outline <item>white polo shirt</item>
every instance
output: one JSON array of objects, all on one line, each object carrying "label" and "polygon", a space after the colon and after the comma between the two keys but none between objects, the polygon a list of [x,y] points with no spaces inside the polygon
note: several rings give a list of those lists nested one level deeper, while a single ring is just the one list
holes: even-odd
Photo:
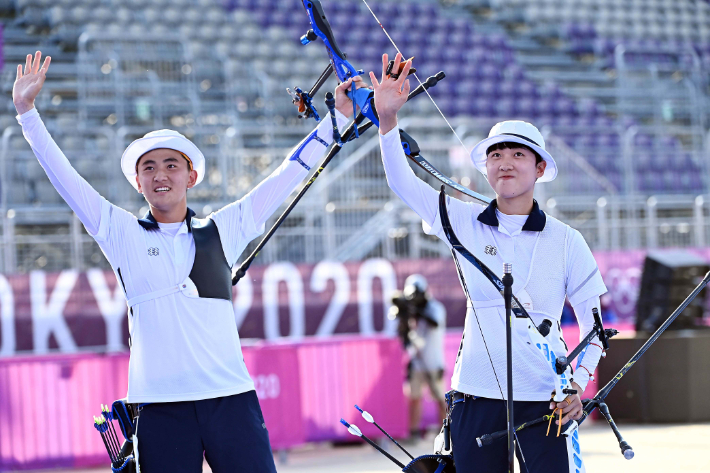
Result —
[{"label": "white polo shirt", "polygon": [[[129,315],[129,328],[132,342],[129,369],[128,402],[134,403],[200,400],[237,394],[255,389],[244,363],[232,303],[227,300],[189,297],[178,292],[136,304]],[[128,299],[175,286],[187,278],[192,268],[195,256],[195,243],[186,221],[159,225],[158,229],[146,230],[134,215],[106,201],[75,171],[47,131],[35,108],[18,117],[26,138],[54,186],[74,211],[102,249],[120,281]],[[300,163],[286,159],[280,167],[246,196],[210,215],[217,226],[227,262],[232,267],[249,242],[263,232],[265,222],[308,173]],[[324,152],[325,145],[313,139],[301,151],[301,160],[312,167]],[[330,120],[324,120],[317,128],[317,135],[328,144],[333,141]],[[344,126],[348,120],[338,112],[339,126]]]},{"label": "white polo shirt", "polygon": [[[504,216],[493,204],[487,207],[474,203],[468,203],[449,197],[447,208],[452,227],[462,244],[501,278],[503,263],[513,263],[513,292],[537,324],[548,318],[554,323],[548,340],[559,355],[568,352],[559,324],[565,297],[569,298],[580,325],[581,338],[591,330],[594,324],[591,307],[599,307],[599,297],[606,289],[593,256],[580,233],[541,211],[536,203],[530,216]],[[506,391],[506,374],[505,311],[500,293],[475,267],[457,254],[463,279],[472,302],[467,312],[462,343],[452,379],[452,388],[465,393],[488,398],[501,399]],[[423,219],[425,232],[438,236],[451,248],[442,228],[439,213],[439,193],[417,177],[408,164],[396,128],[380,138],[384,166],[390,188]],[[542,355],[529,342],[527,333],[515,331],[513,339],[514,400],[531,401],[547,401],[555,385],[554,374]],[[593,373],[602,351],[591,345],[584,357],[583,366]],[[578,369],[572,379],[584,389],[590,376],[586,369]]]}]

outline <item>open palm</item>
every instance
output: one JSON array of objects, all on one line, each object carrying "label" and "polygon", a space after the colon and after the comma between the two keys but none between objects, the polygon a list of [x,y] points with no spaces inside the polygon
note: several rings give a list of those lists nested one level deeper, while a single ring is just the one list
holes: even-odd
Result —
[{"label": "open palm", "polygon": [[16,80],[13,87],[13,101],[19,114],[22,114],[34,107],[34,101],[41,90],[46,78],[46,73],[51,62],[51,57],[47,56],[41,68],[40,63],[42,55],[40,51],[36,51],[34,60],[32,55],[27,55],[24,71],[22,65],[17,65],[17,73]]},{"label": "open palm", "polygon": [[[380,122],[380,133],[385,134],[396,126],[397,121],[396,116],[398,112],[407,100],[410,89],[410,84],[407,77],[412,66],[412,62],[407,60],[397,80],[393,78],[386,72],[389,60],[387,53],[382,55],[382,74],[379,82],[373,72],[370,72],[370,76],[374,90],[374,99]],[[396,54],[392,70],[398,71],[403,58],[401,53]]]}]

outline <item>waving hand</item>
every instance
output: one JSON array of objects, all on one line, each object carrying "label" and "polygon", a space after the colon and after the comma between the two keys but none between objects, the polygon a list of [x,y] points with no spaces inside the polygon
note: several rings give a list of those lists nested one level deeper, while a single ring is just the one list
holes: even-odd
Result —
[{"label": "waving hand", "polygon": [[22,65],[17,65],[17,73],[16,80],[13,87],[13,101],[17,111],[20,115],[34,108],[34,101],[41,90],[46,78],[46,73],[51,62],[51,57],[47,56],[41,68],[40,63],[42,55],[40,51],[36,51],[34,60],[32,55],[27,55],[24,71]]},{"label": "waving hand", "polygon": [[[407,61],[397,79],[395,79],[386,73],[389,60],[388,55],[384,54],[382,57],[382,74],[380,83],[377,80],[374,72],[370,72],[370,76],[374,89],[375,106],[379,115],[380,125],[380,133],[384,135],[397,126],[397,113],[407,100],[410,89],[410,84],[407,78],[412,65],[411,61]],[[402,56],[399,52],[395,58],[392,70],[398,71],[402,62]]]}]

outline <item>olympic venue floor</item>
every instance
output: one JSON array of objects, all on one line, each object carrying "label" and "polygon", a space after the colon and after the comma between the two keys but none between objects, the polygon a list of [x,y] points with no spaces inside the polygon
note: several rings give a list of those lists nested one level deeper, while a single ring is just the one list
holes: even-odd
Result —
[{"label": "olympic venue floor", "polygon": [[[710,471],[710,423],[667,425],[639,425],[623,424],[619,426],[624,437],[635,450],[635,458],[626,461],[620,453],[616,439],[606,424],[595,420],[582,426],[582,446],[587,472],[621,472],[628,473],[681,471],[685,473]],[[399,471],[398,467],[368,445],[333,446],[328,444],[313,444],[293,450],[284,455],[276,455],[278,473],[394,473]],[[425,439],[405,447],[414,455],[431,453],[433,442],[433,433]],[[61,470],[74,473],[88,473],[111,472],[109,467],[87,470]],[[392,445],[386,449],[398,458],[405,455]],[[203,473],[212,473],[205,462]]]}]

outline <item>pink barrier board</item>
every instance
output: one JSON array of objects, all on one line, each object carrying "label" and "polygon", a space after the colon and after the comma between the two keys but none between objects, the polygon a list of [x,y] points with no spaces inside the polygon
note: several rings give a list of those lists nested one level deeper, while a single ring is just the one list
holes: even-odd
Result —
[{"label": "pink barrier board", "polygon": [[[356,421],[354,404],[360,404],[371,412],[397,436],[403,436],[407,431],[406,408],[402,392],[402,352],[398,340],[381,337],[339,337],[335,339],[300,343],[262,344],[244,347],[245,361],[254,380],[273,448],[283,449],[309,441],[348,438],[347,430],[338,423],[341,417]],[[127,389],[128,355],[79,354],[38,357],[16,357],[0,359],[0,471],[107,465],[108,458],[99,435],[93,429],[91,419],[100,412],[100,407],[124,396]],[[361,421],[360,426],[366,434],[376,437],[382,435],[374,427]]]},{"label": "pink barrier board", "polygon": [[128,355],[96,355],[66,355],[39,357],[20,357],[0,359],[0,470],[13,470],[58,467],[74,467],[108,463],[105,447],[92,426],[92,417],[100,412],[100,405],[111,402],[125,395],[127,388]]},{"label": "pink barrier board", "polygon": [[[399,340],[383,337],[340,336],[322,340],[312,339],[297,343],[261,343],[244,347],[245,360],[254,381],[274,449],[284,449],[310,441],[344,440],[352,438],[338,422],[341,417],[359,426],[365,434],[376,438],[382,436],[374,426],[363,421],[353,407],[356,403],[372,414],[394,437],[405,437],[408,431],[407,404],[402,387],[405,376],[405,361]],[[61,467],[80,467],[106,464],[107,458],[103,444],[91,425],[92,416],[99,412],[101,405],[122,397],[126,393],[128,355],[82,354],[0,358],[0,471]],[[461,337],[458,331],[450,329],[445,342],[447,366],[445,385],[447,390]],[[425,404],[424,425],[440,425],[434,404],[429,398]],[[573,325],[564,328],[565,337],[571,347],[579,338],[578,328]],[[590,381],[584,397],[592,397],[598,386]]]},{"label": "pink barrier board", "polygon": [[[386,426],[391,435],[403,438],[407,433],[407,410],[402,387],[405,376],[403,353],[399,340],[391,338],[365,338],[348,336],[322,342],[318,341],[306,342],[299,346],[298,353],[303,371],[301,375],[301,396],[309,401],[303,404],[303,416],[306,429],[306,440],[313,441],[353,438],[339,422],[340,418],[356,424],[365,435],[377,438],[383,436],[376,427],[364,421],[354,407],[355,403],[371,413],[381,426]],[[346,344],[341,340],[349,340]]]}]

